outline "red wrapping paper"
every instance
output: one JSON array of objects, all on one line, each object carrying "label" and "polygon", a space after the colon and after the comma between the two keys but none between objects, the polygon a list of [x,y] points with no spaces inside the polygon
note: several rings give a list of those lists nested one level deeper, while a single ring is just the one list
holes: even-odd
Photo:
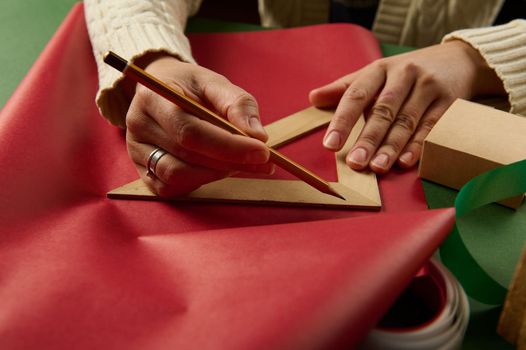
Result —
[{"label": "red wrapping paper", "polygon": [[[311,348],[356,344],[384,313],[411,278],[448,233],[453,221],[453,210],[428,211],[414,171],[392,173],[379,180],[384,204],[383,213],[356,211],[228,205],[184,204],[107,200],[105,192],[138,177],[126,153],[123,132],[109,125],[99,116],[94,101],[97,85],[96,68],[85,26],[82,5],[76,5],[0,114],[0,152],[2,193],[0,199],[0,341],[2,348],[105,349],[226,348],[230,349]],[[362,66],[381,55],[373,39],[367,31],[347,24],[255,33],[192,35],[194,54],[200,63],[217,71],[256,95],[265,123],[308,106],[307,91]],[[284,148],[284,153],[329,177],[334,175],[333,155],[321,149],[321,131]],[[314,156],[310,149],[320,149]]]}]

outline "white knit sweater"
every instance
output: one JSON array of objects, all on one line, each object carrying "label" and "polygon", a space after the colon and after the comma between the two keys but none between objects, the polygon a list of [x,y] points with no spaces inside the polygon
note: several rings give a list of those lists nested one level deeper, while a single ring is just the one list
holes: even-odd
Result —
[{"label": "white knit sweater", "polygon": [[[126,113],[130,102],[123,92],[121,74],[102,62],[102,54],[111,49],[133,61],[151,52],[164,52],[188,62],[194,62],[189,43],[184,33],[187,18],[196,13],[202,0],[84,0],[86,19],[98,68],[99,80],[99,89],[96,100],[102,115],[116,125],[123,126]],[[373,29],[380,41],[406,45],[430,44],[438,40],[450,29],[460,24],[469,26],[489,24],[493,21],[501,5],[502,0],[423,0],[381,0]],[[477,49],[502,80],[509,97],[511,112],[526,116],[526,20],[517,20],[505,25],[476,29],[460,30],[447,35],[444,40],[464,40]],[[323,22],[327,17],[328,5],[327,0],[291,0],[286,2],[275,0],[259,0],[262,23],[269,25],[299,25]],[[450,11],[463,7],[463,12]],[[464,9],[472,7],[469,13]],[[422,35],[423,31],[427,31],[427,35]],[[437,14],[437,9],[444,10]]]}]

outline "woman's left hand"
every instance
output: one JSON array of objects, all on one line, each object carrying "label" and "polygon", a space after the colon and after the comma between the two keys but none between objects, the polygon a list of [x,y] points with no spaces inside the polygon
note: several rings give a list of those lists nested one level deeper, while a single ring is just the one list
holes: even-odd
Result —
[{"label": "woman's left hand", "polygon": [[337,106],[335,114],[327,130],[324,140],[324,146],[328,149],[336,151],[342,148],[358,118],[367,110],[366,123],[357,141],[346,157],[347,165],[359,171],[368,167],[377,173],[386,173],[396,161],[401,167],[408,168],[414,166],[419,158],[424,138],[446,110],[456,98],[469,99],[477,95],[494,94],[505,94],[501,81],[493,70],[487,64],[477,50],[463,41],[455,40],[446,43],[378,60],[359,70],[311,92],[309,97],[312,104],[318,107],[326,107]]}]

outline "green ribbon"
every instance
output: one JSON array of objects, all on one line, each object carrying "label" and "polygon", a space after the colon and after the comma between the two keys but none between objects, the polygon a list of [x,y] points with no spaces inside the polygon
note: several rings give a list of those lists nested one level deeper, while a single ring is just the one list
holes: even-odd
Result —
[{"label": "green ribbon", "polygon": [[491,170],[474,178],[461,188],[455,200],[456,216],[456,223],[453,230],[440,249],[440,255],[443,262],[455,275],[469,295],[476,300],[489,305],[501,305],[505,298],[507,290],[489,275],[471,254],[462,238],[461,231],[464,224],[461,218],[473,210],[493,202],[499,201],[526,193],[526,159],[518,162]]}]

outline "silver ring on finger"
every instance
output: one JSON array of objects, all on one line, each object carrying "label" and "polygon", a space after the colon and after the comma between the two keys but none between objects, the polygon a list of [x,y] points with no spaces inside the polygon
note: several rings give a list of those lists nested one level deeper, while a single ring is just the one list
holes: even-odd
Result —
[{"label": "silver ring on finger", "polygon": [[151,178],[156,177],[157,177],[156,172],[156,167],[159,161],[162,157],[168,153],[168,152],[161,148],[155,148],[149,155],[147,161],[147,173],[146,175]]}]

